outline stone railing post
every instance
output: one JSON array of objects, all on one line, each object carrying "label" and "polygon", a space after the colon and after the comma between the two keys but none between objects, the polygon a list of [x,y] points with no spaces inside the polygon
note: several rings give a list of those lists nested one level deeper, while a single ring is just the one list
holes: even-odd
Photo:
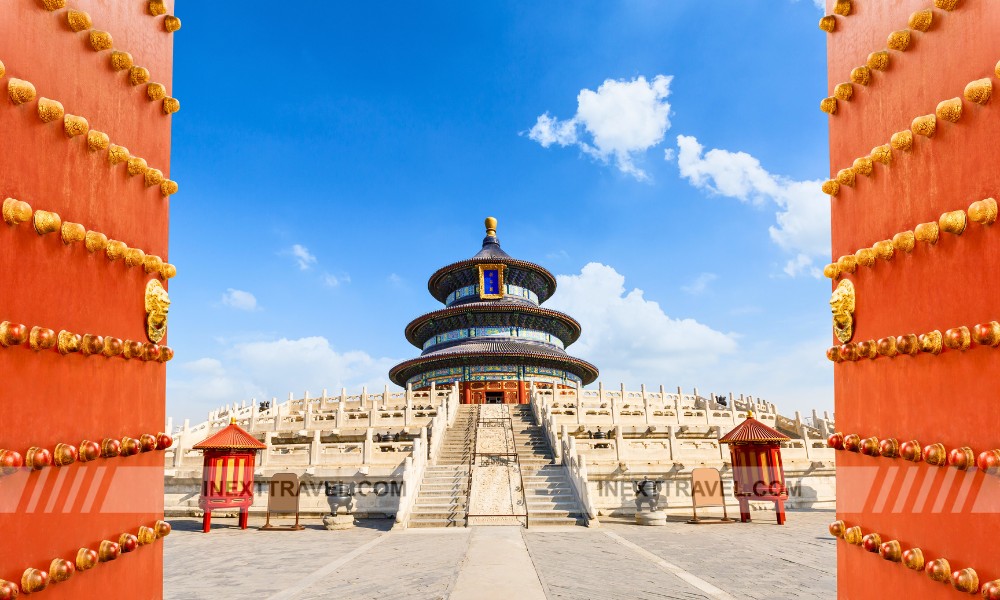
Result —
[{"label": "stone railing post", "polygon": [[362,461],[363,464],[368,464],[372,462],[374,449],[373,434],[373,430],[369,427],[366,431],[365,441],[363,442]]},{"label": "stone railing post", "polygon": [[305,414],[303,420],[303,429],[309,429],[312,427],[313,415],[313,403],[307,400],[305,410]]},{"label": "stone railing post", "polygon": [[650,424],[651,417],[650,412],[649,400],[646,393],[646,388],[645,384],[641,384],[640,390],[642,398],[643,406],[643,411],[645,418],[645,422],[647,425]]},{"label": "stone railing post", "polygon": [[261,451],[261,461],[260,465],[262,468],[269,466],[272,447],[273,432],[265,432],[263,443],[268,447]]},{"label": "stone railing post", "polygon": [[669,460],[674,461],[675,459],[675,449],[674,445],[675,437],[675,433],[674,426],[670,425],[667,428],[667,433]]},{"label": "stone railing post", "polygon": [[576,424],[581,425],[582,424],[583,410],[582,401],[581,386],[580,382],[574,382],[574,403],[575,407],[574,411],[576,419]]},{"label": "stone railing post", "polygon": [[616,425],[619,421],[621,408],[625,404],[626,392],[624,383],[620,383],[620,397],[616,399],[613,396],[611,405],[612,423]]},{"label": "stone railing post", "polygon": [[342,398],[337,405],[336,411],[335,425],[337,429],[344,427],[344,421],[345,417],[346,405],[345,401]]},{"label": "stone railing post", "polygon": [[309,466],[315,466],[321,464],[321,431],[316,429],[313,433],[310,448]]},{"label": "stone railing post", "polygon": [[615,430],[615,437],[616,457],[619,462],[625,461],[628,455],[627,449],[624,446],[625,443],[623,434],[622,427],[618,426]]},{"label": "stone railing post", "polygon": [[187,444],[191,444],[189,439],[190,435],[187,432],[187,423],[185,423],[185,428],[176,438],[174,446],[173,467],[178,468],[182,466]]},{"label": "stone railing post", "polygon": [[259,415],[259,411],[258,404],[255,398],[252,398],[251,401],[250,413],[249,430],[251,433],[255,431],[257,427],[257,422]]},{"label": "stone railing post", "polygon": [[363,410],[367,407],[368,397],[367,386],[362,386],[362,392],[360,398],[360,406]]}]

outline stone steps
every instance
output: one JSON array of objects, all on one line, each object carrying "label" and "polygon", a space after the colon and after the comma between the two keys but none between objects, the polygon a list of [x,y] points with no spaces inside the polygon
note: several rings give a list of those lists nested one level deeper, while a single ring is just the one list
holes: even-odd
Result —
[{"label": "stone steps", "polygon": [[436,465],[427,467],[418,490],[414,506],[406,527],[423,528],[450,527],[464,527],[466,523],[469,472],[468,467],[471,456],[471,446],[475,429],[474,413],[470,407],[459,406],[455,424],[446,431]]},{"label": "stone steps", "polygon": [[435,496],[448,495],[453,495],[467,491],[465,483],[445,486],[436,486],[428,487],[422,486],[419,490],[418,496],[423,495]]},{"label": "stone steps", "polygon": [[[456,513],[460,512],[464,513],[467,509],[467,505],[464,500],[459,503],[436,503],[432,501],[434,499],[426,499],[423,501],[418,501],[416,505],[413,514],[442,513]],[[554,506],[550,508],[558,508]]]},{"label": "stone steps", "polygon": [[578,517],[546,517],[532,516],[529,511],[529,526],[533,528],[537,527],[558,526],[562,527],[571,526],[586,526],[586,520],[582,516]]},{"label": "stone steps", "polygon": [[423,518],[411,517],[408,522],[408,527],[415,528],[428,528],[451,527],[465,527],[466,521],[464,514],[459,518]]},{"label": "stone steps", "polygon": [[570,486],[564,487],[542,488],[537,488],[525,487],[525,495],[529,500],[534,497],[547,499],[550,498],[575,498],[575,495]]},{"label": "stone steps", "polygon": [[522,466],[522,479],[529,517],[529,526],[570,526],[585,525],[586,521],[573,488],[562,465],[553,464],[554,455],[542,428],[534,423],[534,418],[529,410],[521,408],[512,411],[512,424],[514,429],[519,462]]}]

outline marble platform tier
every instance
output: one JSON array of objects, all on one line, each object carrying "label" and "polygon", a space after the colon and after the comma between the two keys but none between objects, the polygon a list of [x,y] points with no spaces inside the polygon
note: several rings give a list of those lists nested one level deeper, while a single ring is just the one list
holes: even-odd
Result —
[{"label": "marble platform tier", "polygon": [[[599,516],[634,513],[632,482],[646,476],[664,482],[661,506],[671,513],[690,511],[690,469],[703,466],[719,468],[724,482],[732,483],[728,451],[718,440],[739,423],[749,409],[756,418],[793,438],[782,449],[792,506],[825,506],[833,504],[835,477],[833,450],[826,447],[825,437],[835,429],[830,415],[782,415],[776,406],[758,398],[733,394],[705,397],[696,392],[614,388],[598,385],[596,389],[560,388],[532,387],[529,404],[511,412],[518,420],[519,455],[531,472],[526,477],[559,477],[558,501],[584,507],[580,522],[596,522]],[[461,402],[455,385],[418,392],[383,390],[379,393],[305,395],[279,403],[274,399],[264,405],[256,401],[214,409],[203,423],[173,428],[174,444],[165,454],[166,509],[169,514],[196,514],[203,457],[190,447],[235,419],[244,428],[269,446],[257,460],[255,512],[265,510],[267,483],[275,472],[295,472],[303,481],[302,511],[309,515],[329,512],[325,491],[326,482],[346,482],[354,489],[356,511],[363,515],[394,517],[405,524],[412,510],[428,501],[416,499],[418,488],[447,468],[469,470],[454,461],[455,445],[446,441],[456,422]],[[542,499],[528,498],[530,507]],[[547,509],[564,509],[562,504]],[[467,453],[457,459],[467,461]]]},{"label": "marble platform tier", "polygon": [[699,467],[717,468],[721,472],[728,504],[736,505],[731,493],[732,475],[729,451],[718,440],[741,422],[747,413],[793,438],[782,446],[784,469],[790,494],[789,507],[833,507],[835,500],[835,451],[827,447],[826,438],[835,429],[831,415],[814,413],[805,421],[797,411],[792,418],[780,415],[775,405],[746,395],[704,398],[695,391],[691,394],[666,392],[661,385],[658,391],[614,389],[610,391],[599,385],[597,390],[531,389],[531,408],[556,452],[556,461],[569,467],[575,488],[591,519],[606,515],[627,516],[635,513],[633,482],[646,477],[662,483],[660,508],[672,513],[691,513],[690,470]]}]

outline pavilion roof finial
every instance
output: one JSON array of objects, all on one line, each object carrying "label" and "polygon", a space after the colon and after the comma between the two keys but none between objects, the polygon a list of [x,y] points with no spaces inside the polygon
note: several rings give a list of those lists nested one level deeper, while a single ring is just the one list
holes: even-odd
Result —
[{"label": "pavilion roof finial", "polygon": [[493,217],[487,217],[485,220],[486,233],[487,237],[496,237],[497,219]]}]

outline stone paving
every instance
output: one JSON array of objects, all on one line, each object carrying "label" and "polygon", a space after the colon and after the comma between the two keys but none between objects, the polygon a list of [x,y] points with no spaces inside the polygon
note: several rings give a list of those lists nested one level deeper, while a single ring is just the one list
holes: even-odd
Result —
[{"label": "stone paving", "polygon": [[[310,519],[305,532],[262,532],[253,518],[247,531],[235,529],[235,519],[214,519],[211,534],[201,534],[199,519],[173,519],[174,532],[164,541],[164,597],[169,599],[280,598],[314,599],[332,597],[349,599],[534,597],[602,599],[729,598],[835,598],[835,541],[825,530],[834,517],[833,511],[792,511],[785,526],[776,526],[772,511],[755,512],[753,524],[690,525],[674,520],[664,527],[638,527],[624,520],[603,520],[600,527],[511,529],[490,527],[388,532],[390,521],[364,521],[351,531],[327,531]],[[470,581],[506,581],[506,589],[475,588]],[[489,551],[493,546],[521,559],[493,560]],[[523,594],[511,594],[510,589],[523,589]]]}]

